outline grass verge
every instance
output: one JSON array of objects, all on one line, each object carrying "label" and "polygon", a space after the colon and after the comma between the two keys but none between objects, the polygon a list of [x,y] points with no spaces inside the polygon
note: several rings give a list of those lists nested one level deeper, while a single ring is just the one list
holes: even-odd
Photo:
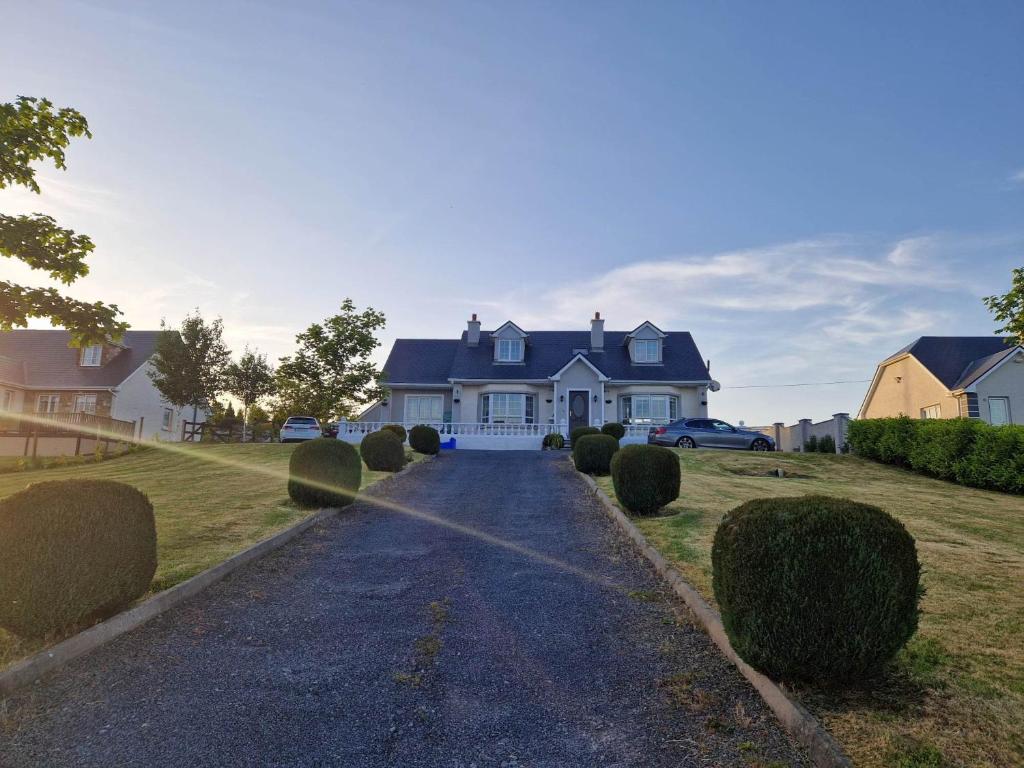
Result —
[{"label": "grass verge", "polygon": [[[682,466],[681,496],[659,517],[633,519],[645,535],[712,604],[710,553],[715,530],[724,512],[751,498],[819,493],[840,496],[879,506],[900,519],[916,539],[926,589],[919,631],[884,677],[851,691],[801,689],[797,694],[836,736],[858,766],[1024,766],[1024,587],[1024,498],[963,487],[849,456],[677,450]],[[610,477],[596,478],[603,490],[614,498]],[[768,476],[776,467],[784,470],[786,478]]]},{"label": "grass verge", "polygon": [[[0,474],[0,499],[36,482],[74,478],[107,479],[131,484],[147,494],[154,507],[157,529],[158,565],[150,593],[162,591],[205,570],[308,516],[311,511],[295,506],[288,497],[286,487],[289,457],[295,445],[275,444],[216,444],[176,447],[172,452],[150,447],[110,461]],[[0,629],[0,669],[45,646],[48,642],[22,640]],[[361,488],[365,488],[392,473],[370,471],[364,464]],[[423,460],[422,454],[409,453],[413,461]]]}]

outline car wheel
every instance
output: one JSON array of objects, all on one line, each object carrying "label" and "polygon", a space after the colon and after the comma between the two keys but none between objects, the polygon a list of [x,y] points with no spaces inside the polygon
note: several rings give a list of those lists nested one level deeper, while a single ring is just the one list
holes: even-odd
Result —
[{"label": "car wheel", "polygon": [[771,450],[769,444],[766,440],[758,438],[760,439],[755,439],[751,445],[751,450],[755,451],[764,452]]},{"label": "car wheel", "polygon": [[677,447],[688,449],[692,449],[696,448],[695,442],[692,438],[685,436],[681,437],[677,443]]}]

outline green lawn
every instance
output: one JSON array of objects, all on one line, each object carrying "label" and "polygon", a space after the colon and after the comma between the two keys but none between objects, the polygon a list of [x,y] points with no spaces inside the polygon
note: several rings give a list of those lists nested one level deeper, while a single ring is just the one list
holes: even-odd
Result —
[{"label": "green lawn", "polygon": [[[970,489],[849,456],[677,450],[682,466],[681,495],[663,517],[635,520],[646,536],[713,605],[709,551],[717,524],[726,511],[750,498],[820,493],[846,497],[880,506],[902,521],[916,539],[927,592],[919,631],[886,678],[852,692],[800,691],[801,696],[841,741],[858,766],[933,766],[923,758],[934,748],[953,766],[1024,766],[1024,497]],[[597,478],[602,488],[614,498],[610,478]],[[768,471],[781,466],[788,477],[767,477]],[[918,762],[898,763],[917,749]]]},{"label": "green lawn", "polygon": [[[215,444],[189,446],[153,447],[99,463],[0,474],[0,499],[35,482],[71,478],[99,478],[119,481],[138,487],[149,496],[155,511],[158,541],[158,566],[152,588],[155,593],[187,579],[310,514],[309,510],[295,507],[288,498],[286,488],[289,457],[295,446],[278,444]],[[21,641],[0,629],[0,667],[42,647],[42,643]],[[390,474],[368,470],[363,466],[362,489]],[[417,461],[425,457],[419,454],[410,454]]]}]

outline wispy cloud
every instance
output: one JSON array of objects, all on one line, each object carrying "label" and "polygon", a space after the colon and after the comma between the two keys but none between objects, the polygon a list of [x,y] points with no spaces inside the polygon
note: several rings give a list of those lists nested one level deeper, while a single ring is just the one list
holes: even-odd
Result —
[{"label": "wispy cloud", "polygon": [[1024,168],[1022,168],[1010,174],[1009,179],[1010,182],[1016,184],[1024,184]]}]

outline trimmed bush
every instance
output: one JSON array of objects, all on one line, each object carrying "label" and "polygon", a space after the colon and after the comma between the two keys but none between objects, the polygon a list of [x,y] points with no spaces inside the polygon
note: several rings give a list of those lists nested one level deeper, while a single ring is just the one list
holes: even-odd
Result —
[{"label": "trimmed bush", "polygon": [[610,422],[603,425],[600,430],[603,434],[614,436],[617,440],[621,440],[625,435],[625,427],[620,423],[614,422]]},{"label": "trimmed bush", "polygon": [[668,448],[654,445],[628,445],[615,453],[611,461],[611,474],[616,497],[627,510],[638,515],[652,515],[679,496],[681,477],[680,463],[676,454]]},{"label": "trimmed bush", "polygon": [[440,436],[438,432],[435,428],[424,425],[418,425],[413,427],[409,432],[409,443],[413,450],[421,454],[436,455],[440,449]]},{"label": "trimmed bush", "polygon": [[407,438],[407,432],[403,425],[395,424],[388,424],[381,427],[381,431],[388,431],[394,433],[399,439],[403,444]]},{"label": "trimmed bush", "polygon": [[774,678],[836,682],[867,677],[879,671],[915,633],[918,619],[919,567],[914,540],[900,522],[878,508],[844,499],[822,496],[756,499],[729,511],[716,531],[712,552],[713,586],[725,628],[735,650],[744,660]]},{"label": "trimmed bush", "polygon": [[125,484],[104,480],[62,480],[37,483],[0,501],[0,626],[23,637],[39,637],[114,615],[148,591],[157,565],[155,520],[152,506],[143,492]]},{"label": "trimmed bush", "polygon": [[969,454],[957,465],[957,480],[962,483],[981,488],[987,488],[1014,493],[1024,493],[1024,427],[1016,426],[986,427],[978,433]]},{"label": "trimmed bush", "polygon": [[319,438],[300,443],[291,454],[289,465],[288,493],[291,499],[301,506],[310,507],[344,507],[352,502],[360,486],[362,467],[360,455],[354,447],[345,441],[327,438]]},{"label": "trimmed bush", "polygon": [[560,450],[564,448],[565,442],[563,435],[559,433],[550,433],[545,435],[542,441],[542,449]]},{"label": "trimmed bush", "polygon": [[585,474],[600,475],[608,475],[611,470],[611,460],[619,448],[618,440],[611,436],[598,433],[582,435],[577,439],[573,441],[572,449],[574,462],[577,470]]},{"label": "trimmed bush", "polygon": [[818,452],[818,440],[817,436],[811,435],[805,443],[802,451],[810,453]]},{"label": "trimmed bush", "polygon": [[361,442],[359,451],[363,461],[370,470],[378,471],[395,472],[403,468],[406,462],[404,445],[395,432],[381,429],[383,430],[365,435]]},{"label": "trimmed bush", "polygon": [[581,426],[570,431],[570,442],[573,446],[580,437],[587,435],[596,435],[601,434],[601,430],[597,428],[589,426]]}]

